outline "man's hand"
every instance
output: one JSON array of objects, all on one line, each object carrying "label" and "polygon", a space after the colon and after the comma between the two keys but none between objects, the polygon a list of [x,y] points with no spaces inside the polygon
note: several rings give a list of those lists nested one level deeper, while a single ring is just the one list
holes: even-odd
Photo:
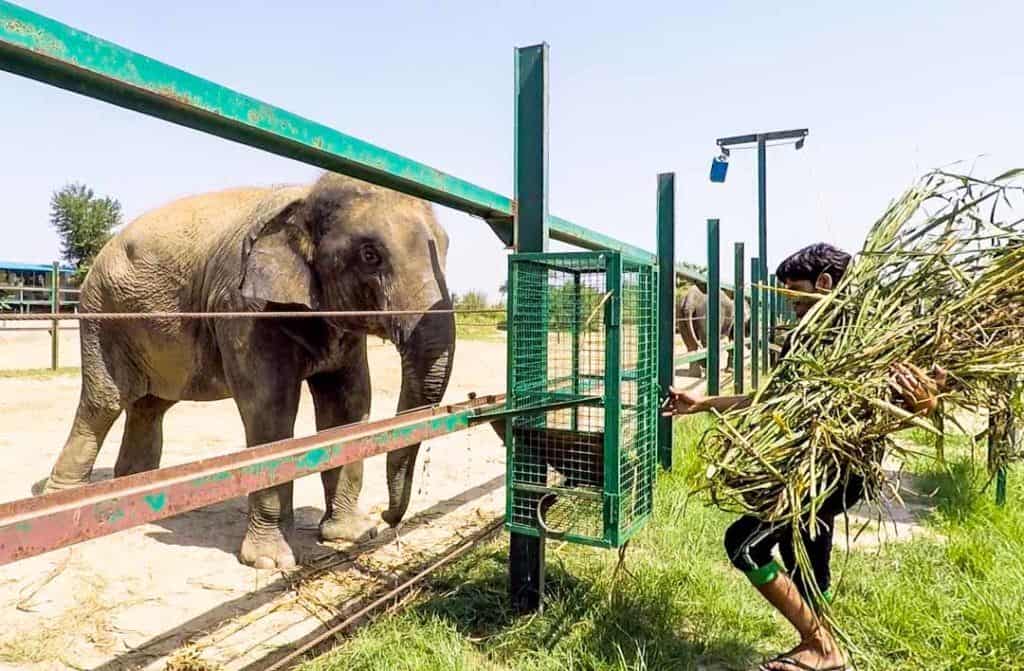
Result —
[{"label": "man's hand", "polygon": [[691,414],[705,411],[707,408],[706,404],[707,398],[698,392],[693,392],[677,389],[673,387],[662,405],[662,415],[667,416]]},{"label": "man's hand", "polygon": [[947,380],[947,371],[934,365],[930,373],[926,373],[916,366],[908,362],[891,365],[890,385],[895,392],[901,396],[908,410],[916,414],[927,415],[934,411],[938,403],[938,395],[945,387]]}]

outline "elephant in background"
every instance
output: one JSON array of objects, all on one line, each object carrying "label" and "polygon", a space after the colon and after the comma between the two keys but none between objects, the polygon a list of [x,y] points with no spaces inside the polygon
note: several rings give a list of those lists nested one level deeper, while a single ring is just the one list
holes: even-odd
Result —
[{"label": "elephant in background", "polygon": [[[707,295],[695,285],[690,285],[685,291],[677,290],[676,329],[690,353],[707,347],[707,328],[706,323],[708,306]],[[721,290],[719,307],[720,337],[722,342],[732,342],[735,320],[735,307],[733,299]],[[689,367],[689,375],[693,377],[703,377],[703,365],[699,362],[692,362]],[[749,304],[745,301],[744,322],[744,331],[749,334]],[[726,358],[726,366],[732,366],[733,352],[730,350]]]},{"label": "elephant in background", "polygon": [[[444,277],[448,239],[427,202],[328,172],[311,186],[235,189],[185,198],[140,216],[108,242],[98,255],[81,291],[82,312],[195,312],[313,310],[348,311],[407,311],[450,310],[451,303]],[[390,340],[400,352],[402,375],[398,411],[439,403],[448,385],[456,340],[452,313],[420,314],[349,318],[85,321],[81,329],[82,393],[70,433],[47,482],[45,492],[86,484],[106,433],[122,411],[128,415],[115,469],[116,477],[156,469],[161,461],[163,416],[177,401],[234,399],[243,423],[248,447],[292,437],[303,380],[313,397],[318,431],[368,419],[371,393],[366,344],[368,334]],[[291,482],[249,494],[249,522],[239,553],[242,562],[259,568],[290,567],[296,562],[289,540],[294,527]],[[376,535],[377,522],[356,508],[364,470],[361,462],[322,473],[326,510],[318,528],[322,539],[356,540]],[[381,516],[395,526],[408,510],[417,445],[387,453],[388,508]]]}]

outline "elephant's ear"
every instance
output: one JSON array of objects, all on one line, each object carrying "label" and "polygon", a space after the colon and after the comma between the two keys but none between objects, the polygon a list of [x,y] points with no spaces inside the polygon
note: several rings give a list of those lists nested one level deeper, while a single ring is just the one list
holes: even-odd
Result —
[{"label": "elephant's ear", "polygon": [[257,205],[250,218],[250,227],[242,243],[242,274],[240,282],[240,292],[245,299],[281,304],[300,305],[313,310],[317,307],[317,292],[311,264],[313,252],[312,236],[304,219],[304,190],[287,189],[276,192]]}]

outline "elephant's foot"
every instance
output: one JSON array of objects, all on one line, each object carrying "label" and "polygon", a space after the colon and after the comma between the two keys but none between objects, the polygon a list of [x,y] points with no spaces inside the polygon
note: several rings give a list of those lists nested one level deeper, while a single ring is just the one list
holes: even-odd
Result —
[{"label": "elephant's foot", "polygon": [[250,529],[243,540],[239,556],[242,563],[258,569],[287,569],[296,566],[296,560],[293,552],[281,531],[277,527],[257,533]]},{"label": "elephant's foot", "polygon": [[319,525],[319,532],[322,540],[329,541],[359,542],[375,538],[378,534],[378,524],[375,518],[358,511],[350,511],[350,512],[324,516]]},{"label": "elephant's foot", "polygon": [[63,479],[52,475],[43,482],[38,494],[43,495],[74,488],[80,487],[89,483],[88,477],[81,479]]}]

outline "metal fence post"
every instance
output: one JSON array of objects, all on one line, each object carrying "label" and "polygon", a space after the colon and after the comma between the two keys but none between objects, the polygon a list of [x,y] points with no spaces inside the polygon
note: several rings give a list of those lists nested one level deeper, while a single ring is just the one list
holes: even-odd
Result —
[{"label": "metal fence post", "polygon": [[[675,234],[674,218],[675,196],[674,173],[662,173],[657,176],[657,247],[659,268],[658,305],[658,381],[661,398],[666,397],[674,381],[675,304]],[[672,468],[673,426],[671,417],[658,417],[658,455],[661,466],[668,471]]]},{"label": "metal fence post", "polygon": [[719,266],[719,219],[707,219],[707,264],[708,268],[707,283],[707,311],[705,324],[707,347],[706,369],[707,369],[707,395],[717,395],[720,391],[720,289]]},{"label": "metal fence post", "polygon": [[758,257],[752,257],[750,265],[751,323],[751,386],[753,391],[757,390],[759,383],[761,352],[760,333],[761,310],[760,299],[761,292],[758,287],[760,265]]},{"label": "metal fence post", "polygon": [[744,393],[745,362],[745,322],[746,312],[744,283],[745,259],[744,243],[738,241],[734,246],[734,313],[733,358],[734,393],[739,394]]},{"label": "metal fence post", "polygon": [[[514,231],[515,246],[517,252],[546,252],[548,244],[548,65],[549,49],[547,43],[517,49],[515,63],[515,149],[514,162],[516,213]],[[540,609],[543,590],[544,541],[537,537],[511,532],[509,555],[509,593],[513,610],[521,613]]]},{"label": "metal fence post", "polygon": [[769,346],[775,343],[777,323],[780,303],[778,294],[776,290],[778,286],[777,279],[774,273],[769,275],[769,282],[770,290],[767,297],[769,304],[769,318],[768,359],[769,363],[773,368],[775,359]]},{"label": "metal fence post", "polygon": [[[55,261],[52,266],[51,279],[51,312],[55,314],[60,313],[60,282],[59,263]],[[51,343],[51,369],[56,370],[59,366],[59,320],[52,320]]]}]

